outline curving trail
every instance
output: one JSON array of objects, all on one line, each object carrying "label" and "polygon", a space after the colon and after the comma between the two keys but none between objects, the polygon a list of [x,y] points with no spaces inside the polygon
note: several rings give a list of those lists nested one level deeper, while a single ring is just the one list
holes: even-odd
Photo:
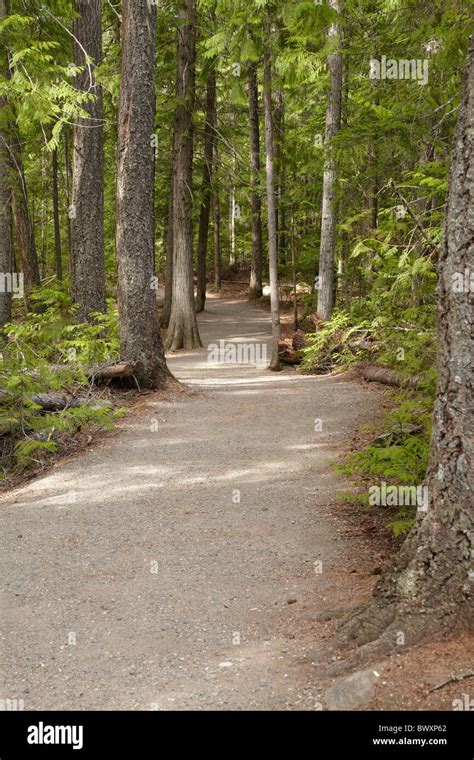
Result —
[{"label": "curving trail", "polygon": [[[116,433],[0,500],[3,634],[1,641],[2,697],[23,698],[27,709],[314,709],[321,695],[316,672],[325,655],[317,616],[329,607],[349,603],[368,583],[352,573],[362,550],[359,538],[348,534],[337,514],[337,495],[346,486],[329,467],[343,441],[376,410],[378,392],[340,378],[298,376],[291,367],[279,374],[245,365],[210,365],[206,349],[170,357],[171,368],[193,391],[164,399],[150,394],[144,410],[129,414]],[[204,345],[223,339],[244,343],[266,343],[271,335],[268,315],[240,301],[211,299],[198,320]],[[322,432],[314,432],[316,417],[322,419]]]}]

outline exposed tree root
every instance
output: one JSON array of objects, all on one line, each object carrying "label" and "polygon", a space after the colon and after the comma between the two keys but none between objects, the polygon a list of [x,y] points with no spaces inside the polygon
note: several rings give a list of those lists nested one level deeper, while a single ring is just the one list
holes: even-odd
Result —
[{"label": "exposed tree root", "polygon": [[202,346],[197,327],[195,324],[195,318],[184,324],[182,320],[173,317],[172,314],[168,329],[165,342],[165,350],[172,352],[182,349],[191,350]]},{"label": "exposed tree root", "polygon": [[376,597],[361,609],[357,610],[344,621],[335,635],[334,644],[336,649],[341,652],[347,652],[347,658],[328,667],[325,674],[334,676],[349,672],[379,656],[386,656],[396,649],[401,652],[426,638],[441,634],[451,634],[469,629],[468,619],[453,614],[453,610],[441,607],[436,610],[430,609],[412,608],[400,599],[395,599],[389,603]]}]

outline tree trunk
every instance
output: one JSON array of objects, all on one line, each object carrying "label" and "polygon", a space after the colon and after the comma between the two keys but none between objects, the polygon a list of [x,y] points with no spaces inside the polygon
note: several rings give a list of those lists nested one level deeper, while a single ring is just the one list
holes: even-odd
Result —
[{"label": "tree trunk", "polygon": [[474,38],[470,40],[468,71],[456,132],[443,239],[440,252],[438,290],[438,385],[434,411],[430,461],[426,478],[428,502],[426,511],[419,511],[414,525],[393,565],[381,578],[374,592],[374,600],[346,624],[343,634],[352,644],[364,645],[358,652],[358,659],[394,646],[398,632],[405,632],[405,643],[411,643],[430,633],[472,630],[474,622],[472,601],[474,576],[472,563],[474,527],[474,489],[473,448],[474,432],[472,367],[474,362],[474,295],[472,289],[472,273],[474,269],[474,216],[472,212],[474,187]]},{"label": "tree trunk", "polygon": [[231,268],[236,266],[236,217],[237,213],[235,180],[236,165],[235,152],[233,147],[232,150],[232,184],[230,189],[229,204],[229,265]]},{"label": "tree trunk", "polygon": [[295,210],[295,205],[292,201],[291,208],[291,263],[292,275],[293,297],[293,327],[296,332],[298,329],[298,311],[297,288],[296,265],[296,233]]},{"label": "tree trunk", "polygon": [[[221,230],[220,203],[219,188],[217,178],[214,173],[214,179],[212,197],[213,223],[214,262],[214,285],[216,290],[220,291],[222,286],[221,281],[222,260],[221,243]],[[214,144],[214,164],[217,169],[218,166],[218,149],[216,144]]]},{"label": "tree trunk", "polygon": [[[9,152],[8,135],[1,129],[0,134],[0,279],[0,340],[2,340],[2,327],[11,320],[11,301],[12,297],[11,288],[6,287],[6,275],[12,276],[13,262],[13,257],[11,227],[12,220],[11,211],[11,165]],[[0,35],[0,71],[5,77],[8,72],[8,60],[5,46]],[[0,0],[0,22],[7,17],[7,9],[6,0]],[[0,94],[0,113],[7,105],[6,98]],[[4,119],[1,119],[0,124],[4,125]]]},{"label": "tree trunk", "polygon": [[[15,120],[11,119],[9,126],[9,155],[11,166],[11,179],[10,183],[12,195],[11,200],[17,246],[24,280],[24,298],[27,309],[29,305],[29,295],[32,287],[39,286],[41,281],[32,217],[30,211],[29,201],[23,165],[22,152],[20,137]],[[8,48],[6,48],[5,73],[7,80],[11,75],[8,58]],[[5,16],[9,15],[9,9],[8,0],[4,3]],[[14,104],[10,107],[14,110]]]},{"label": "tree trunk", "polygon": [[249,108],[250,140],[250,167],[252,191],[251,196],[252,220],[252,256],[249,294],[251,298],[260,298],[262,294],[262,265],[263,253],[261,207],[261,198],[259,189],[261,168],[260,157],[260,141],[259,118],[257,67],[252,63],[249,68],[249,84],[248,88]]},{"label": "tree trunk", "polygon": [[12,181],[12,199],[13,217],[16,235],[17,247],[24,279],[24,295],[27,308],[29,303],[29,295],[32,288],[39,285],[41,281],[33,225],[30,210],[23,165],[21,145],[17,129],[13,124],[11,130],[12,138],[11,147]]},{"label": "tree trunk", "polygon": [[207,252],[209,224],[211,205],[211,188],[212,174],[213,146],[215,135],[216,107],[216,76],[214,68],[209,73],[207,79],[206,110],[206,120],[204,132],[204,159],[202,183],[202,191],[203,195],[200,210],[197,255],[197,289],[196,312],[204,311],[206,296]]},{"label": "tree trunk", "polygon": [[278,189],[277,194],[277,257],[280,265],[286,264],[286,249],[287,245],[286,222],[286,207],[285,203],[286,185],[286,178],[285,159],[283,153],[285,126],[285,112],[283,96],[283,92],[280,88],[276,94],[276,103],[275,124],[276,128],[275,141],[275,158],[277,178],[277,185]]},{"label": "tree trunk", "polygon": [[377,145],[376,138],[373,138],[369,144],[368,154],[369,174],[369,183],[370,181],[369,196],[370,224],[370,230],[375,230],[378,226],[378,196],[379,186],[377,167]]},{"label": "tree trunk", "polygon": [[[90,320],[91,312],[106,312],[104,255],[103,198],[104,169],[103,148],[103,112],[102,89],[95,81],[94,68],[102,62],[101,0],[75,0],[75,6],[78,16],[74,21],[74,63],[84,68],[77,77],[75,85],[78,90],[94,95],[94,99],[83,103],[82,107],[88,114],[88,118],[78,118],[74,131],[73,174],[71,217],[72,252],[71,263],[73,301],[77,306],[77,319],[82,322]],[[87,62],[84,50],[92,61]]]},{"label": "tree trunk", "polygon": [[126,361],[138,362],[135,377],[141,387],[161,388],[166,386],[172,377],[166,364],[160,335],[156,292],[153,288],[154,266],[154,149],[151,141],[155,119],[155,63],[157,12],[156,6],[125,0],[122,4],[122,52],[117,154],[117,209],[116,242],[118,273],[118,294],[120,321],[121,357]]},{"label": "tree trunk", "polygon": [[161,326],[167,328],[170,320],[172,299],[173,279],[173,174],[174,160],[172,156],[172,165],[168,198],[167,220],[165,241],[166,259],[165,284],[165,290],[163,311],[161,321]]},{"label": "tree trunk", "polygon": [[[336,168],[331,141],[339,130],[341,113],[342,67],[342,56],[338,53],[332,53],[328,58],[328,66],[330,89],[327,97],[325,129],[325,145],[327,152],[325,160],[323,183],[319,271],[319,283],[317,309],[317,314],[324,321],[330,320],[334,304],[334,265],[336,241],[336,205],[335,201],[336,187]],[[328,34],[328,43],[340,40],[340,29],[338,23],[332,22]],[[329,0],[329,4],[332,9],[339,12],[340,0]]]},{"label": "tree trunk", "polygon": [[72,199],[71,195],[72,181],[72,173],[70,149],[69,130],[68,125],[64,129],[64,153],[65,163],[66,185],[66,199],[68,212],[67,217],[68,254],[68,268],[69,274],[72,279],[72,229],[70,213],[71,203]]},{"label": "tree trunk", "polygon": [[281,365],[279,360],[278,349],[280,338],[280,327],[278,281],[277,254],[276,207],[275,190],[274,151],[272,113],[272,76],[270,51],[269,47],[271,31],[269,22],[267,22],[265,32],[266,40],[264,50],[264,100],[266,171],[268,225],[268,252],[272,326],[272,354],[269,368],[274,371],[281,371]]},{"label": "tree trunk", "polygon": [[169,350],[174,351],[182,348],[191,349],[201,345],[197,324],[194,302],[193,267],[192,251],[193,241],[192,216],[192,202],[193,123],[195,76],[195,39],[196,33],[195,0],[180,0],[179,11],[176,93],[177,103],[175,129],[175,155],[173,219],[173,286],[171,315],[166,338],[166,345]]},{"label": "tree trunk", "polygon": [[55,148],[52,152],[52,193],[53,207],[54,229],[55,251],[56,273],[58,281],[62,281],[63,276],[62,265],[61,239],[60,234],[59,211],[58,186],[58,172],[57,149]]},{"label": "tree trunk", "polygon": [[278,249],[278,260],[281,266],[287,263],[287,238],[288,238],[286,226],[287,226],[286,199],[286,172],[285,167],[283,164],[280,168],[279,185],[279,217],[278,240],[277,251]]}]

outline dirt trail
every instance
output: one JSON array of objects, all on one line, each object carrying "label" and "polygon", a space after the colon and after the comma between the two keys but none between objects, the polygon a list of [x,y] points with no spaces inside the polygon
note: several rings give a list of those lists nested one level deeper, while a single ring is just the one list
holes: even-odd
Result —
[{"label": "dirt trail", "polygon": [[[26,709],[231,709],[314,709],[322,695],[315,674],[323,656],[314,621],[326,608],[349,603],[366,581],[353,574],[362,548],[337,517],[337,495],[345,486],[329,466],[341,444],[376,409],[378,394],[375,390],[330,377],[298,376],[292,368],[276,374],[247,365],[211,365],[206,348],[169,358],[173,372],[194,390],[165,401],[151,396],[146,410],[121,422],[117,433],[0,500],[2,527],[1,547],[3,590],[0,604],[3,620],[1,697],[24,699]],[[240,301],[211,299],[199,320],[204,346],[221,339],[244,343],[267,343],[271,335],[268,315]],[[315,432],[315,418],[322,419],[322,431]]]}]

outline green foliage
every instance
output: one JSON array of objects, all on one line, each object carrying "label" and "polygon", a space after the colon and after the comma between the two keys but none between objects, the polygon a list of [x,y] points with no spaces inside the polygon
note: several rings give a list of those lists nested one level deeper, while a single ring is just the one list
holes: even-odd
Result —
[{"label": "green foliage", "polygon": [[[395,409],[386,415],[383,421],[384,436],[345,457],[344,462],[336,467],[339,472],[351,478],[355,483],[357,492],[349,496],[363,506],[368,506],[367,486],[384,481],[390,485],[421,485],[425,477],[429,456],[429,445],[431,433],[432,394],[419,394],[415,397],[407,399],[404,393],[392,394]],[[388,524],[396,537],[410,529],[415,516],[416,507],[403,506],[397,512],[396,516]]]},{"label": "green foliage", "polygon": [[74,310],[67,286],[56,283],[33,290],[31,297],[34,310],[28,313],[22,320],[5,326],[5,330],[11,347],[16,346],[19,356],[23,351],[26,362],[45,361],[58,364],[65,363],[85,366],[119,359],[118,312],[116,306],[112,301],[108,301],[108,310],[106,314],[93,314],[94,323],[74,323]]},{"label": "green foliage", "polygon": [[302,349],[303,359],[301,366],[302,370],[310,371],[323,372],[336,368],[345,368],[359,360],[362,352],[352,348],[350,342],[351,337],[358,333],[363,332],[367,325],[363,322],[356,324],[351,323],[351,317],[347,312],[335,311],[331,320],[320,327],[315,333],[309,334],[307,338],[308,346]]},{"label": "green foliage", "polygon": [[1,355],[0,368],[0,386],[5,394],[0,397],[0,432],[10,432],[14,442],[7,468],[20,469],[43,460],[49,453],[57,451],[65,437],[85,428],[109,428],[121,413],[107,406],[97,407],[87,405],[46,413],[30,399],[34,393],[71,391],[76,396],[87,395],[88,383],[84,370],[93,364],[118,359],[118,339],[117,312],[111,303],[107,315],[98,314],[94,324],[74,324],[73,319],[74,311],[65,287],[51,284],[35,291],[31,296],[35,309],[22,320],[5,326],[7,342]]}]

